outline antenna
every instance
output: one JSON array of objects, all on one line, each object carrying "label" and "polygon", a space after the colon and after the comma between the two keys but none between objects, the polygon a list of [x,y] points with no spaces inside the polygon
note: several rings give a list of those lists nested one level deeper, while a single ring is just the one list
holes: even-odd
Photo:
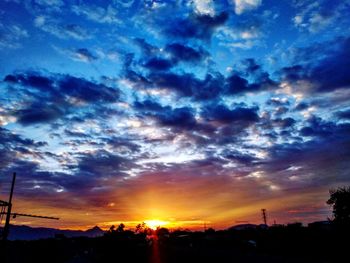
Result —
[{"label": "antenna", "polygon": [[267,220],[266,209],[261,209],[262,213],[262,216],[264,224],[267,225]]},{"label": "antenna", "polygon": [[2,219],[5,214],[6,216],[5,224],[4,226],[2,234],[2,240],[6,241],[8,237],[11,217],[16,218],[17,216],[21,216],[39,218],[58,220],[60,219],[56,217],[41,216],[37,215],[26,214],[20,213],[13,213],[11,212],[12,208],[12,201],[14,190],[15,183],[16,179],[16,173],[13,173],[13,175],[10,193],[9,200],[8,202],[0,200],[0,205],[1,209],[0,214],[0,224],[2,221]]},{"label": "antenna", "polygon": [[9,232],[10,219],[11,215],[12,204],[12,200],[14,188],[16,178],[16,174],[14,171],[13,175],[11,187],[9,199],[7,206],[7,210],[6,217],[5,225],[3,231],[3,240],[6,240],[8,236]]}]

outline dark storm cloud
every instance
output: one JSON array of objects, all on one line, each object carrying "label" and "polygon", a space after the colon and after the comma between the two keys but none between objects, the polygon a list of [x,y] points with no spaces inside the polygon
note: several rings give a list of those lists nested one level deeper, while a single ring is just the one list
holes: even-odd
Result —
[{"label": "dark storm cloud", "polygon": [[312,82],[315,86],[313,91],[318,92],[329,92],[341,88],[348,88],[350,85],[350,38],[339,38],[337,43],[333,43],[334,45],[332,52],[328,51],[323,54],[318,45],[315,52],[320,57],[310,62],[307,58],[305,64],[289,66],[282,69],[282,77],[287,80],[293,82],[300,80],[306,80]]},{"label": "dark storm cloud", "polygon": [[149,59],[145,64],[144,62],[143,66],[151,70],[155,70],[164,71],[168,70],[174,66],[176,64],[170,60],[161,58],[155,58],[157,57]]},{"label": "dark storm cloud", "polygon": [[40,150],[41,147],[47,146],[47,143],[42,141],[35,141],[31,139],[25,138],[19,135],[12,132],[7,129],[0,127],[0,147],[1,151],[0,160],[0,172],[5,174],[8,170],[11,165],[12,167],[14,163],[20,161],[18,155],[24,156],[33,155],[37,155],[37,157],[42,158]]},{"label": "dark storm cloud", "polygon": [[238,151],[229,150],[225,149],[227,150],[223,151],[222,156],[226,159],[247,165],[252,165],[253,162],[258,160],[255,156],[247,154],[242,153]]},{"label": "dark storm cloud", "polygon": [[157,117],[160,124],[165,126],[176,127],[180,127],[189,129],[193,129],[196,125],[196,120],[193,113],[193,109],[192,109],[188,107],[183,107],[181,108],[176,108],[164,114],[159,114]]},{"label": "dark storm cloud", "polygon": [[44,91],[47,90],[53,89],[53,86],[54,80],[51,79],[47,77],[41,75],[37,73],[30,73],[26,74],[7,75],[4,79],[5,82],[21,84],[21,85],[34,87]]},{"label": "dark storm cloud", "polygon": [[202,49],[197,50],[189,46],[184,45],[179,43],[171,43],[173,44],[169,44],[165,47],[165,51],[169,52],[174,60],[177,60],[191,62],[197,62],[201,61],[210,55],[209,54],[208,52]]},{"label": "dark storm cloud", "polygon": [[165,140],[171,140],[179,134],[183,134],[187,136],[189,141],[194,141],[200,144],[207,144],[201,137],[203,135],[212,136],[216,129],[213,125],[197,121],[196,117],[196,113],[195,109],[188,107],[183,107],[173,108],[169,106],[164,106],[152,100],[149,99],[142,102],[135,102],[134,108],[139,111],[139,115],[141,119],[146,116],[154,119],[159,127],[168,128],[172,129],[170,131],[168,130],[169,137]]},{"label": "dark storm cloud", "polygon": [[164,49],[168,54],[170,58],[164,58],[155,56],[149,59],[150,47],[146,46],[145,48],[146,43],[142,42],[143,44],[142,48],[146,54],[143,54],[143,61],[147,58],[145,63],[143,63],[143,66],[151,70],[155,70],[166,71],[177,65],[180,61],[194,63],[199,62],[203,60],[210,55],[202,49],[197,50],[191,47],[183,45],[179,43],[168,44]]},{"label": "dark storm cloud", "polygon": [[119,91],[113,88],[108,87],[102,84],[96,84],[90,81],[86,80],[82,78],[73,77],[68,75],[66,75],[58,81],[58,83],[61,92],[68,95],[82,100],[88,102],[115,102],[119,97]]},{"label": "dark storm cloud", "polygon": [[337,131],[340,126],[336,125],[332,122],[323,121],[321,118],[313,116],[313,117],[309,119],[307,123],[300,131],[300,132],[302,136],[313,136],[326,137],[331,135],[337,132]]},{"label": "dark storm cloud", "polygon": [[349,110],[341,111],[336,112],[336,116],[343,119],[350,119],[350,108]]},{"label": "dark storm cloud", "polygon": [[[308,135],[313,136],[311,140],[288,143],[276,144],[268,149],[269,157],[260,163],[260,169],[265,172],[269,179],[276,183],[283,186],[287,189],[295,187],[300,187],[324,185],[328,185],[337,182],[342,182],[348,178],[347,172],[349,168],[350,144],[349,138],[350,132],[350,125],[346,124],[324,123],[320,120],[313,120],[313,126],[319,126],[312,131]],[[294,175],[294,179],[289,177]]]},{"label": "dark storm cloud", "polygon": [[14,116],[16,116],[18,122],[24,125],[28,125],[40,123],[48,123],[57,119],[63,116],[64,116],[65,112],[64,108],[60,107],[57,107],[56,105],[44,102],[36,101],[38,102],[33,103],[25,108],[14,112]]},{"label": "dark storm cloud", "polygon": [[252,75],[255,74],[261,70],[261,66],[257,64],[257,62],[252,58],[248,58],[244,60],[243,59],[243,64],[247,73],[248,74]]},{"label": "dark storm cloud", "polygon": [[259,119],[258,113],[257,115],[258,108],[238,107],[231,109],[230,109],[224,105],[218,105],[210,106],[204,109],[202,113],[203,118],[207,119],[209,121],[216,121],[224,123],[245,122],[257,122]]},{"label": "dark storm cloud", "polygon": [[[98,84],[83,78],[79,78],[68,75],[53,74],[46,76],[36,72],[28,72],[19,74],[7,75],[4,79],[5,82],[11,84],[17,84],[30,89],[22,89],[22,95],[26,94],[32,102],[24,104],[20,109],[11,112],[17,119],[20,124],[27,125],[41,123],[48,123],[54,121],[63,117],[70,113],[74,113],[74,109],[84,106],[78,106],[79,101],[89,103],[94,106],[93,109],[103,115],[108,111],[107,106],[103,106],[98,103],[112,103],[119,99],[119,89],[109,87],[103,84]],[[70,100],[70,98],[75,98],[76,102]]]},{"label": "dark storm cloud", "polygon": [[185,136],[188,143],[193,143],[193,147],[201,148],[210,144],[218,146],[227,144],[239,139],[239,136],[243,134],[247,128],[254,124],[259,122],[258,107],[248,107],[244,105],[236,105],[229,108],[224,105],[218,104],[202,105],[202,110],[197,113],[195,109],[188,107],[183,107],[173,108],[169,106],[164,106],[151,99],[147,99],[149,100],[134,102],[134,108],[139,111],[138,115],[140,118],[149,117],[155,120],[159,127],[170,128],[167,132],[170,136],[164,140],[172,140],[180,134]]},{"label": "dark storm cloud", "polygon": [[76,173],[85,173],[90,174],[95,177],[106,176],[119,176],[126,175],[125,172],[136,166],[132,160],[104,150],[100,150],[96,152],[86,153],[80,153],[78,157],[78,164],[75,166],[71,166],[71,168],[76,169]]},{"label": "dark storm cloud", "polygon": [[333,55],[326,58],[320,62],[317,66],[312,69],[310,76],[315,82],[319,84],[318,91],[323,92],[331,91],[338,88],[349,87],[350,85],[350,38],[346,38],[340,46],[338,52]]},{"label": "dark storm cloud", "polygon": [[187,129],[191,130],[196,128],[197,122],[195,118],[195,110],[189,107],[174,108],[174,109],[169,106],[163,106],[156,102],[151,100],[146,100],[142,102],[135,102],[134,107],[139,110],[142,115],[151,117],[155,119],[159,125],[164,126],[177,128],[182,129]]},{"label": "dark storm cloud", "polygon": [[301,102],[297,104],[295,108],[295,110],[300,111],[307,109],[310,105],[304,102]]},{"label": "dark storm cloud", "polygon": [[[156,102],[150,99],[147,99],[147,100],[140,102],[142,101],[136,101],[134,104],[135,109],[139,110],[152,111],[162,111],[164,108],[163,106]],[[169,105],[167,108],[168,109],[170,109]]]},{"label": "dark storm cloud", "polygon": [[201,100],[212,99],[216,97],[220,94],[222,87],[222,82],[223,80],[221,74],[217,74],[217,76],[213,76],[212,74],[207,74],[204,80],[198,79],[192,74],[179,74],[167,72],[162,73],[151,73],[148,77],[149,81],[157,87],[161,87],[166,88],[173,90],[182,96],[187,97],[192,97],[196,100]]},{"label": "dark storm cloud", "polygon": [[259,86],[257,85],[253,85],[249,84],[247,80],[239,75],[234,74],[232,75],[226,79],[226,87],[227,93],[232,94],[236,94],[240,93],[257,91],[259,88]]},{"label": "dark storm cloud", "polygon": [[49,93],[54,93],[48,95],[56,95],[61,94],[61,96],[66,95],[89,102],[99,101],[110,102],[116,101],[119,97],[119,91],[113,88],[108,87],[102,84],[97,84],[91,81],[89,81],[83,78],[79,78],[68,75],[57,75],[43,76],[38,73],[27,72],[29,73],[23,73],[12,75],[8,75],[4,78],[4,82],[20,84],[25,86],[29,86]]},{"label": "dark storm cloud", "polygon": [[282,128],[288,128],[293,126],[296,122],[296,120],[290,117],[288,117],[283,119],[281,118],[275,119],[273,120],[274,124]]},{"label": "dark storm cloud", "polygon": [[15,146],[22,146],[34,148],[41,147],[47,145],[47,143],[45,142],[41,142],[39,141],[37,142],[31,139],[21,137],[21,136],[14,133],[4,128],[0,127],[0,145],[5,148],[11,148]]},{"label": "dark storm cloud", "polygon": [[210,39],[215,29],[220,26],[224,24],[227,20],[229,16],[228,13],[222,13],[216,16],[204,15],[195,14],[185,18],[170,19],[166,28],[165,33],[170,36],[177,38],[185,38]]},{"label": "dark storm cloud", "polygon": [[[253,77],[254,80],[251,84],[243,75],[251,76],[251,69],[247,69],[243,72],[236,72],[225,78],[220,72],[210,71],[206,74],[204,78],[198,78],[195,74],[189,73],[182,73],[174,72],[170,69],[177,64],[180,59],[184,61],[187,59],[195,60],[196,59],[205,59],[199,55],[194,55],[193,51],[183,46],[177,44],[171,49],[180,49],[176,52],[184,53],[177,55],[178,59],[170,59],[166,59],[155,57],[150,59],[146,63],[135,61],[133,54],[127,55],[124,60],[124,76],[135,84],[139,85],[143,88],[157,88],[168,89],[175,92],[181,97],[189,97],[196,101],[202,101],[215,100],[220,96],[230,96],[243,95],[250,92],[255,93],[272,89],[277,87],[278,83],[272,80],[267,72],[262,71],[260,65]],[[151,69],[148,74],[142,74],[136,65],[140,64],[144,67]]]},{"label": "dark storm cloud", "polygon": [[[113,184],[119,176],[114,177],[119,172],[115,172],[112,177],[111,174],[95,175],[89,172],[76,170],[78,171],[75,173],[70,173],[43,171],[39,166],[37,162],[22,160],[13,160],[13,162],[0,172],[5,176],[0,176],[0,181],[8,190],[10,179],[7,177],[15,170],[20,177],[20,179],[16,184],[17,189],[21,189],[16,194],[19,198],[32,201],[37,199],[41,200],[45,199],[45,203],[57,207],[68,207],[79,209],[83,203],[87,202],[93,205],[101,205],[100,198],[95,194],[108,194],[112,189]],[[85,198],[69,198],[72,196],[82,196]]]}]

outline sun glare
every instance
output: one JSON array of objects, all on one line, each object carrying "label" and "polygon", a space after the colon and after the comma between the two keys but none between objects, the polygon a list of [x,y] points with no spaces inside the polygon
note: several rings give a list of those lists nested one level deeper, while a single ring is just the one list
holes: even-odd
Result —
[{"label": "sun glare", "polygon": [[156,230],[159,226],[160,227],[167,225],[168,223],[167,221],[157,220],[159,219],[155,219],[151,220],[146,220],[144,221],[148,227],[152,229],[152,230]]}]

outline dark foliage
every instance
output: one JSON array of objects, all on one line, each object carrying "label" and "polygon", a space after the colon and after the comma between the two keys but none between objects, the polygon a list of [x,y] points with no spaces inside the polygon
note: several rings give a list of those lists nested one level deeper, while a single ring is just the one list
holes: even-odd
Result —
[{"label": "dark foliage", "polygon": [[333,206],[334,221],[337,223],[342,224],[350,225],[350,187],[342,187],[335,190],[330,190],[330,197],[326,204],[328,204]]},{"label": "dark foliage", "polygon": [[60,235],[55,238],[30,241],[10,241],[6,243],[0,243],[0,247],[2,255],[1,262],[9,263],[26,262],[54,262],[136,262],[140,263],[145,262],[163,263],[192,262],[264,262],[275,263],[279,262],[318,263],[341,262],[347,254],[347,250],[349,231],[324,222],[318,222],[305,228],[299,223],[281,226],[247,228],[238,230],[233,228],[223,231],[217,231],[213,229],[203,232],[194,232],[183,230],[177,230],[170,232],[165,228],[160,228],[155,231],[149,231],[145,225],[140,223],[135,232],[124,229],[124,224],[111,228],[103,237],[89,238],[66,238]]}]

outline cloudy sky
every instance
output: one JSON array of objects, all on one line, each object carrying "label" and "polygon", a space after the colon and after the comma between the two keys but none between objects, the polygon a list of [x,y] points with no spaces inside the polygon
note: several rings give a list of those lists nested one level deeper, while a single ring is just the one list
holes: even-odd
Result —
[{"label": "cloudy sky", "polygon": [[15,212],[61,216],[58,222],[17,218],[15,223],[45,226],[84,228],[97,224],[101,226],[122,222],[129,226],[147,219],[157,219],[169,222],[169,226],[201,227],[203,222],[216,228],[224,228],[242,221],[261,223],[260,208],[267,208],[269,223],[306,222],[325,219],[332,216],[326,202],[329,188],[350,184],[350,1],[268,0],[170,0],[166,1],[136,0],[91,1],[73,0],[2,0],[0,7],[0,199],[7,199],[12,171],[18,174],[14,203]]}]

